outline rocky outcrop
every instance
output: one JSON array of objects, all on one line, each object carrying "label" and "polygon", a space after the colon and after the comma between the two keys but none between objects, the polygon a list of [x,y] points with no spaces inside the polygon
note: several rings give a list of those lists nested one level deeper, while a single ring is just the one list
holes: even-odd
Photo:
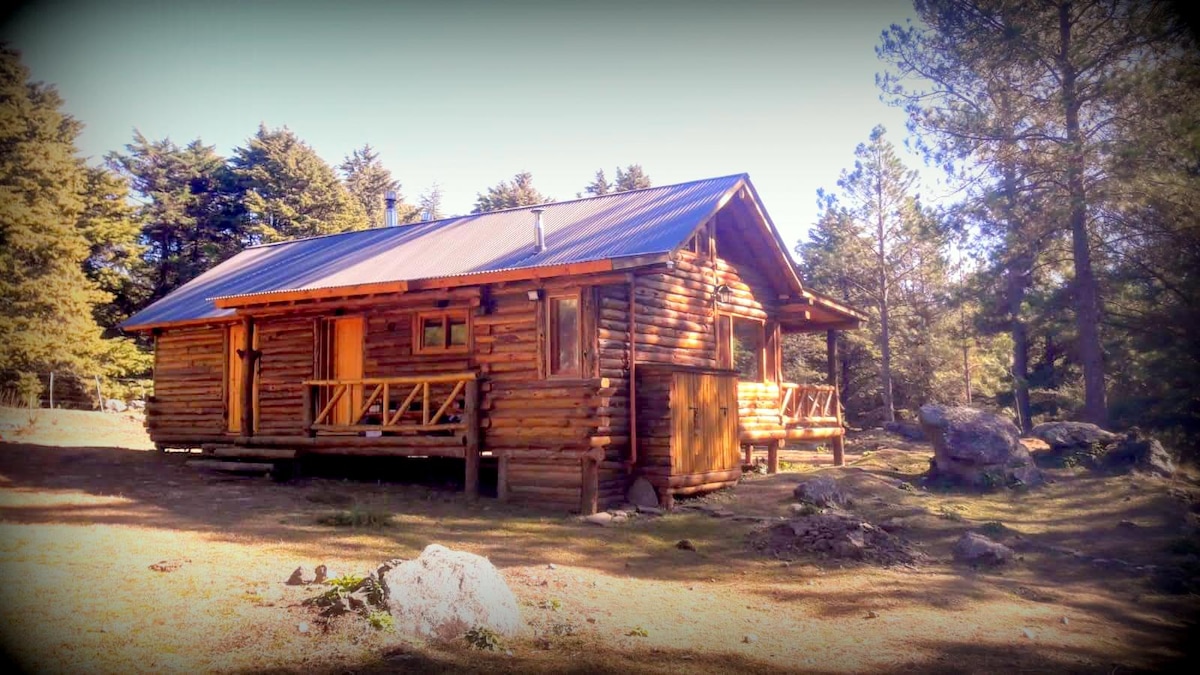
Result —
[{"label": "rocky outcrop", "polygon": [[1109,444],[1117,440],[1117,435],[1105,430],[1094,424],[1080,422],[1062,421],[1038,424],[1032,430],[1032,435],[1048,444],[1052,451],[1059,452],[1075,448]]},{"label": "rocky outcrop", "polygon": [[847,501],[846,497],[839,489],[835,480],[827,476],[819,475],[799,483],[793,491],[793,496],[797,501],[814,505],[820,507],[843,506]]},{"label": "rocky outcrop", "polygon": [[1160,442],[1135,428],[1131,430],[1108,448],[1103,457],[1103,465],[1107,468],[1115,470],[1136,470],[1168,477],[1174,474],[1176,469],[1172,458]]},{"label": "rocky outcrop", "polygon": [[1134,428],[1124,435],[1113,433],[1093,424],[1080,422],[1048,422],[1035,426],[1031,434],[1049,445],[1049,456],[1066,466],[1082,465],[1092,469],[1118,471],[1139,471],[1162,476],[1173,476],[1176,467],[1170,454],[1159,441]]},{"label": "rocky outcrop", "polygon": [[924,405],[919,412],[920,422],[934,449],[934,457],[931,463],[931,477],[977,488],[994,488],[1017,485],[1034,485],[1041,482],[1041,475],[1028,451],[1019,441],[1020,432],[1012,422],[994,414],[972,408],[935,405]]},{"label": "rocky outcrop", "polygon": [[398,631],[436,639],[458,639],[472,628],[483,627],[503,636],[510,637],[517,635],[521,625],[520,612],[515,596],[497,569],[485,557],[453,550],[433,543],[427,547],[417,559],[405,561],[386,569],[381,568],[381,579],[387,592],[386,604]]}]

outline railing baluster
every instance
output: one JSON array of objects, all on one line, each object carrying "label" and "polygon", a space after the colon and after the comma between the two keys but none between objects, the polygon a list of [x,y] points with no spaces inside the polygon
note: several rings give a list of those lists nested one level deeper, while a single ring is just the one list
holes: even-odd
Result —
[{"label": "railing baluster", "polygon": [[459,381],[449,395],[435,413],[427,424],[431,424],[435,423],[439,420],[456,398],[463,389],[465,385],[465,381]]},{"label": "railing baluster", "polygon": [[396,414],[387,422],[387,426],[395,426],[401,418],[421,390],[422,385],[419,383],[414,385],[411,391],[397,410]]},{"label": "railing baluster", "polygon": [[422,426],[429,426],[430,422],[430,383],[426,381],[422,383],[423,388],[422,405]]}]

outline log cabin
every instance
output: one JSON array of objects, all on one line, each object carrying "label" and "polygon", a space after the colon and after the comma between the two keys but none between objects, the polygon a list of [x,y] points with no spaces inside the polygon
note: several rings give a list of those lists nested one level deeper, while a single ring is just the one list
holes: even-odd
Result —
[{"label": "log cabin", "polygon": [[[145,308],[122,325],[154,336],[154,394],[147,403],[147,430],[158,448],[198,448],[219,458],[284,462],[312,454],[462,458],[466,493],[478,494],[481,461],[496,466],[496,496],[502,500],[589,513],[623,501],[632,480],[644,475],[667,508],[675,496],[734,485],[755,448],[767,448],[769,471],[778,470],[778,450],[788,441],[827,441],[841,462],[843,427],[836,378],[835,331],[855,328],[864,317],[857,310],[804,286],[748,175],[742,174],[594,197],[249,247]],[[781,336],[815,330],[826,333],[830,380],[825,384],[783,382]]]}]

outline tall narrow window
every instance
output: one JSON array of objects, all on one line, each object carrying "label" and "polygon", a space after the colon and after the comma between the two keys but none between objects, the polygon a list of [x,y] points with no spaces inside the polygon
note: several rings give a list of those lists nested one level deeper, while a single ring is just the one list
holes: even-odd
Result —
[{"label": "tall narrow window", "polygon": [[723,368],[735,369],[739,371],[740,380],[744,382],[763,382],[767,369],[766,343],[763,321],[724,314],[718,314],[717,319],[717,351],[718,365]]},{"label": "tall narrow window", "polygon": [[759,321],[735,317],[732,322],[732,331],[731,352],[733,360],[733,367],[738,370],[742,381],[751,382],[762,382],[764,378],[764,346],[763,323]]},{"label": "tall narrow window", "polygon": [[568,296],[550,297],[548,301],[548,372],[551,377],[579,377],[581,372],[581,338],[579,300],[578,294]]}]

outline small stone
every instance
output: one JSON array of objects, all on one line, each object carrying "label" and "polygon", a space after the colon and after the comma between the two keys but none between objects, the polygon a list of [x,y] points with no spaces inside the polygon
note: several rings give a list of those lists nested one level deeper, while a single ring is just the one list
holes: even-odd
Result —
[{"label": "small stone", "polygon": [[589,515],[582,518],[583,521],[592,524],[602,526],[607,526],[611,524],[613,520],[613,516],[606,512],[601,512],[595,514]]},{"label": "small stone", "polygon": [[873,609],[872,611],[868,611],[865,618],[870,619],[874,619],[879,618],[880,615],[875,611]]},{"label": "small stone", "polygon": [[1023,635],[1028,639],[1034,639],[1035,635],[1034,631],[1029,628],[1023,628],[1022,631]]},{"label": "small stone", "polygon": [[636,509],[638,513],[648,515],[660,516],[665,514],[665,512],[662,508],[651,506],[642,506],[638,505]]},{"label": "small stone", "polygon": [[309,633],[309,626],[307,622],[302,622],[298,624],[298,631],[301,633]]},{"label": "small stone", "polygon": [[1140,527],[1137,523],[1131,520],[1121,520],[1118,524],[1119,527],[1133,529]]},{"label": "small stone", "polygon": [[1068,625],[1069,623],[1069,619],[1067,616],[1063,616],[1062,618],[1061,616],[1060,622],[1064,625]]},{"label": "small stone", "polygon": [[303,567],[297,567],[285,583],[288,585],[302,585],[305,583],[303,579]]},{"label": "small stone", "polygon": [[753,644],[758,642],[758,636],[754,634],[747,634],[742,637],[742,642],[746,644]]},{"label": "small stone", "polygon": [[557,569],[555,564],[551,563],[547,565],[547,569],[553,570]]},{"label": "small stone", "polygon": [[323,564],[319,565],[315,568],[315,577],[313,583],[324,583],[328,577],[328,568]]},{"label": "small stone", "polygon": [[696,547],[693,542],[687,539],[684,539],[677,542],[676,548],[682,550],[696,551]]}]

